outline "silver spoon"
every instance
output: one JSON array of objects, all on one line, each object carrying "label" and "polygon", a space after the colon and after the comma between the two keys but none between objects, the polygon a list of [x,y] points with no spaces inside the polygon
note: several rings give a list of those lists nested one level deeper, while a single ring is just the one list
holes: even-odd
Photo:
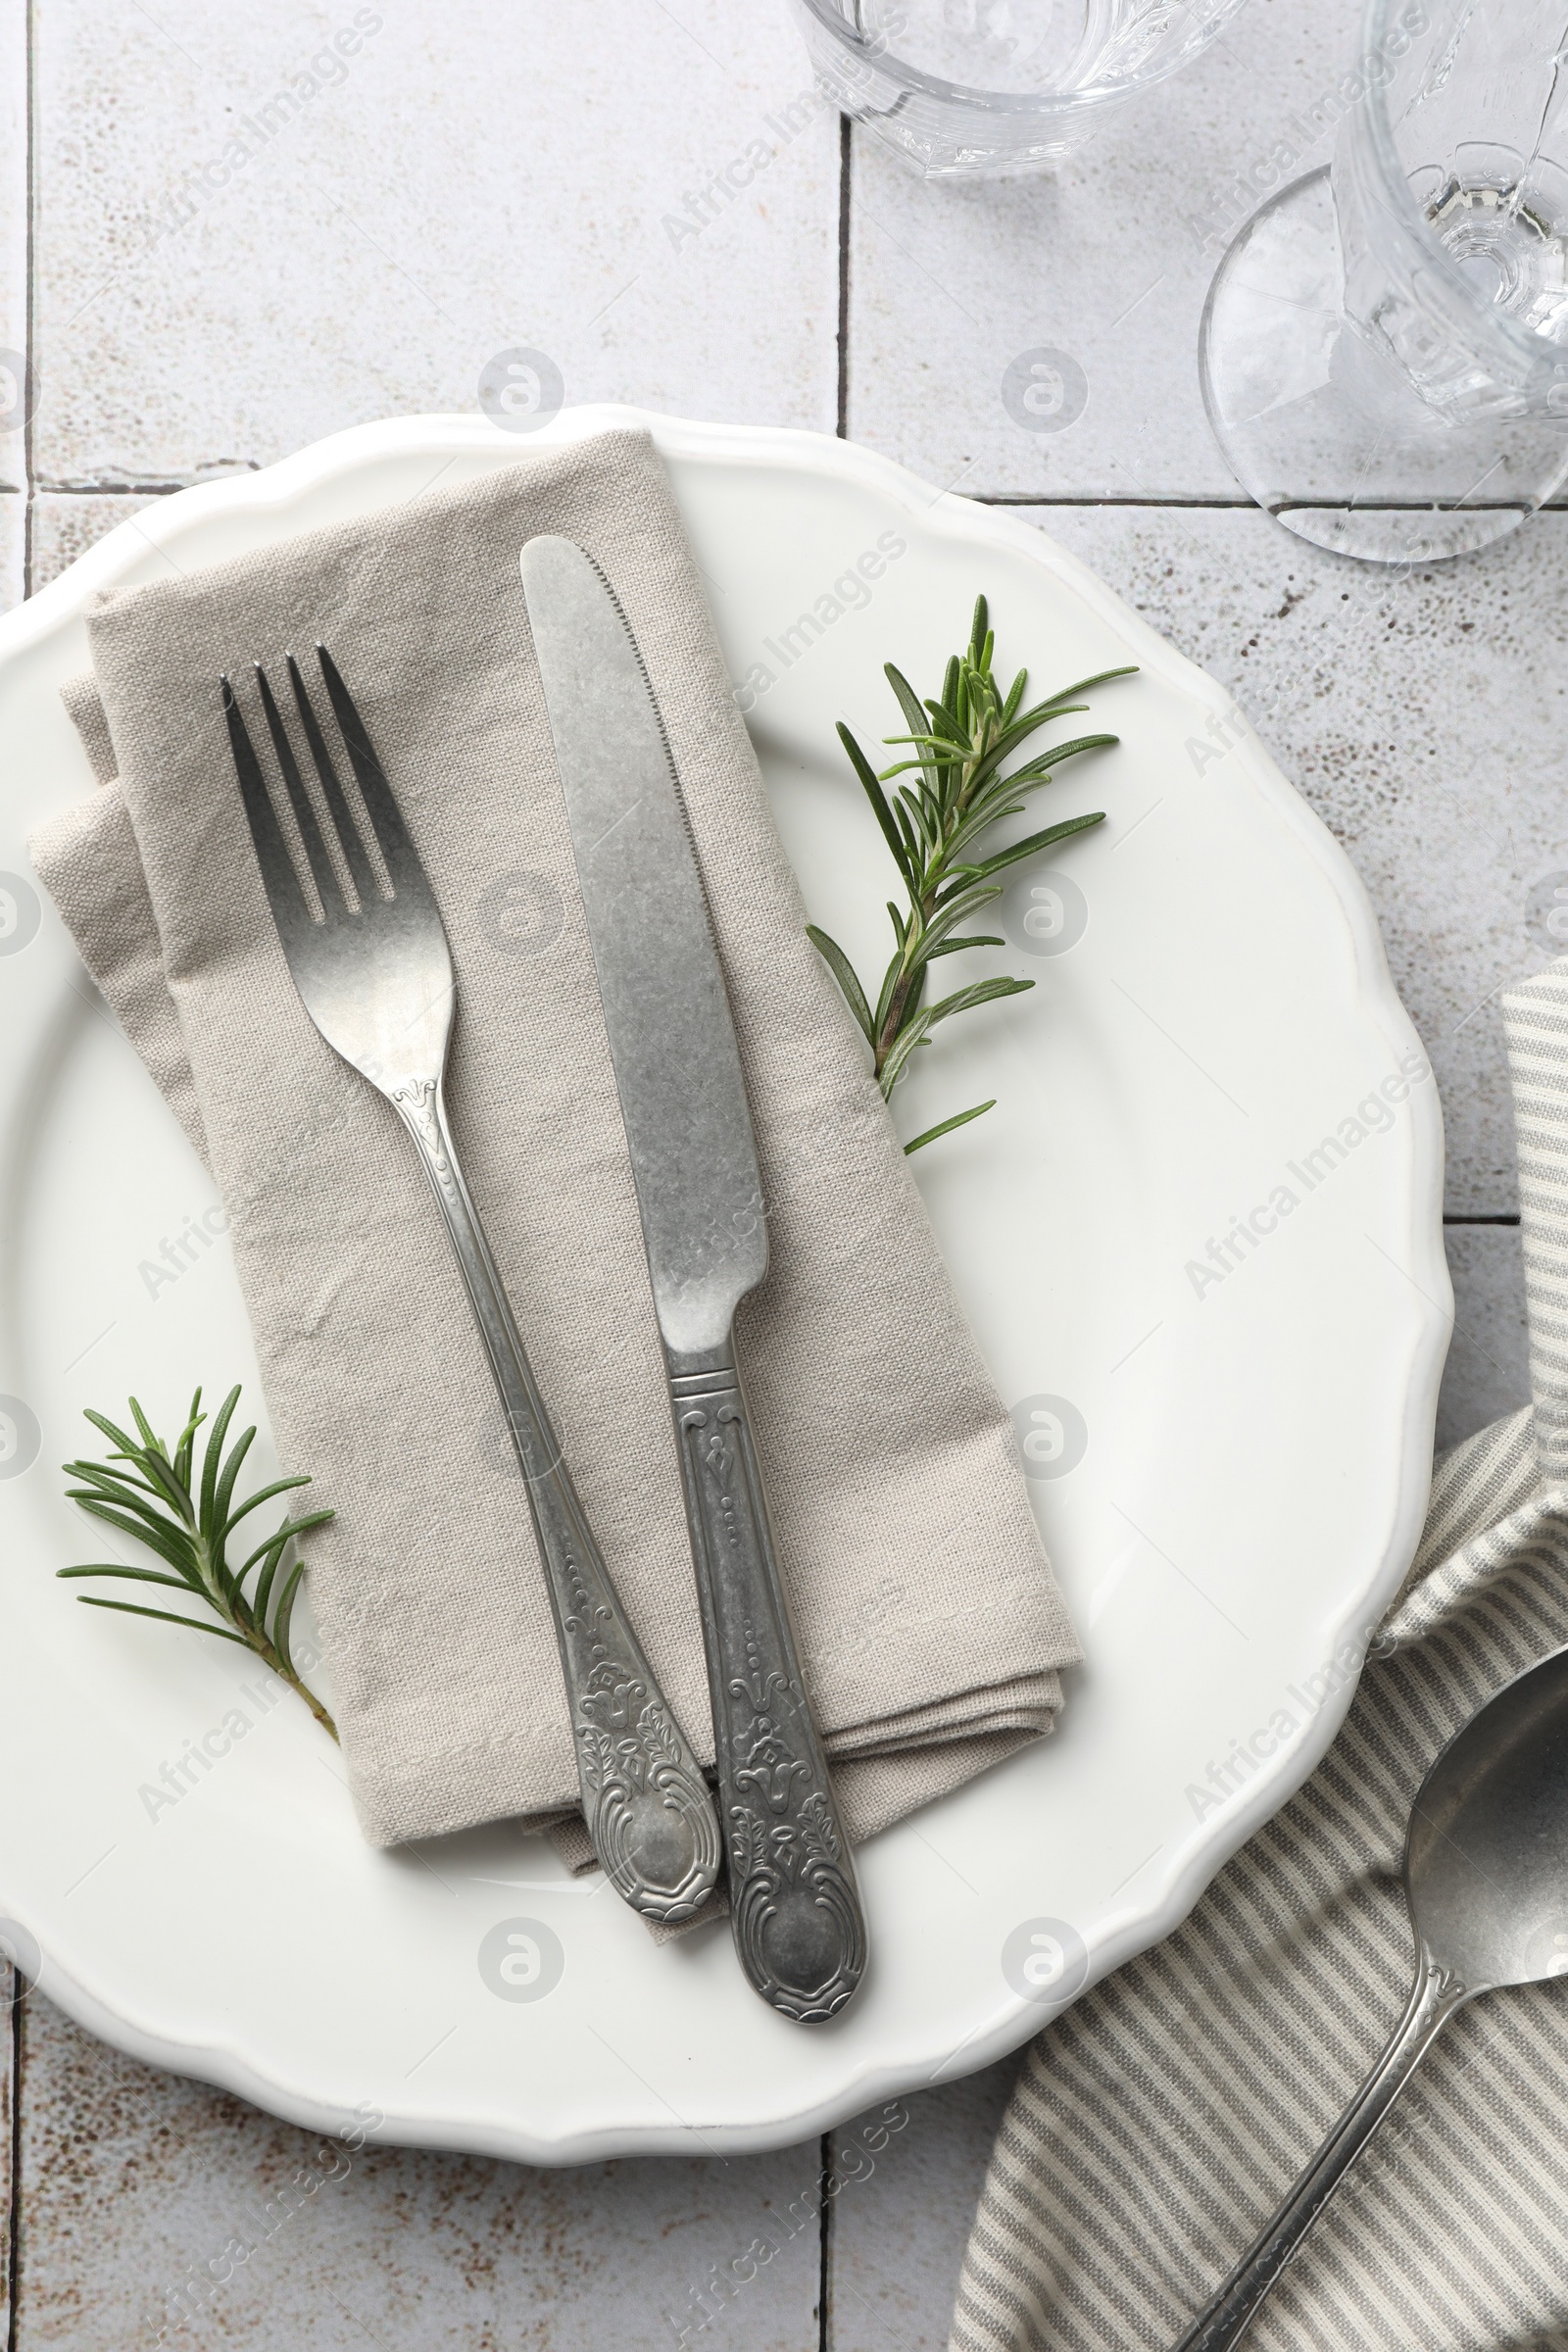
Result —
[{"label": "silver spoon", "polygon": [[1230,2352],[1443,2028],[1468,2002],[1489,1989],[1537,1982],[1568,1970],[1568,1647],[1521,1674],[1482,1708],[1452,1739],[1431,1766],[1414,1802],[1405,1844],[1403,1877],[1417,1946],[1416,1980],[1404,2017],[1364,2082],[1281,2207],[1173,2351]]}]

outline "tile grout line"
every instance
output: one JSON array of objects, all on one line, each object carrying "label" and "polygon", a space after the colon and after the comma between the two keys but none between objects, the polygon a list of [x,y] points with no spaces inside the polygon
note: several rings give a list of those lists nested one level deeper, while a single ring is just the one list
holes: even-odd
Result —
[{"label": "tile grout line", "polygon": [[[23,592],[24,602],[32,594],[34,565],[35,410],[38,404],[39,384],[36,321],[37,106],[36,72],[37,0],[24,0],[24,135],[25,142],[24,188],[24,351],[23,457],[24,485]],[[26,398],[26,375],[30,369],[34,399]]]},{"label": "tile grout line", "polygon": [[[850,116],[839,115],[838,288],[837,332],[836,437],[848,440],[851,233],[853,172],[853,129]],[[831,2133],[823,2132],[819,2144],[819,2179],[820,2200],[817,2297],[817,2352],[830,2352],[831,2202],[828,2193],[831,2163]]]},{"label": "tile grout line", "polygon": [[[1219,495],[1137,495],[1030,491],[990,493],[976,490],[958,493],[972,503],[994,508],[1037,508],[1068,512],[1128,511],[1262,514],[1252,500]],[[36,495],[119,498],[151,498],[170,496],[216,479],[244,477],[198,474],[189,480],[152,479],[145,481],[50,481],[35,478],[29,457],[26,488],[0,487],[0,495],[24,495],[30,503]],[[848,438],[848,371],[847,359],[848,269],[847,260],[841,261],[837,438]],[[1568,505],[1544,504],[1538,514],[1568,514]],[[848,208],[848,182],[842,202]]]},{"label": "tile grout line", "polygon": [[820,2192],[817,2352],[832,2352],[830,2311],[832,2200],[829,2192],[832,2175],[832,2135],[830,2132],[822,2134],[819,2146],[819,2188]]},{"label": "tile grout line", "polygon": [[15,1968],[7,1963],[5,1973],[9,1980],[10,2000],[7,2028],[10,2042],[8,2075],[11,2109],[8,2126],[10,2175],[6,2218],[6,2352],[16,2352],[20,2319],[20,2265],[22,2223],[22,2119],[21,2081],[23,2061],[23,1981]]},{"label": "tile grout line", "polygon": [[837,342],[836,437],[848,439],[851,208],[853,170],[853,140],[851,117],[841,114],[838,228],[838,304]]},{"label": "tile grout line", "polygon": [[38,494],[143,498],[176,494],[186,488],[196,486],[197,480],[220,477],[194,477],[189,483],[181,480],[79,482],[55,482],[36,479],[31,486]]},{"label": "tile grout line", "polygon": [[[35,458],[33,402],[26,401],[27,370],[37,386],[36,346],[36,0],[24,0],[24,289],[23,600],[32,593]],[[23,2185],[22,2087],[24,2061],[24,1985],[19,1972],[8,1963],[0,1963],[9,1997],[6,2018],[8,2114],[0,2119],[5,2132],[9,2178],[6,2186],[4,2352],[16,2352],[19,2337]]]},{"label": "tile grout line", "polygon": [[998,507],[1092,507],[1262,512],[1251,498],[1221,493],[1160,494],[1113,493],[1101,495],[1023,490],[995,492],[973,491],[962,493],[975,503]]},{"label": "tile grout line", "polygon": [[[969,491],[961,494],[976,503],[999,507],[1082,507],[1257,513],[1286,528],[1281,516],[1244,495],[1221,493],[1117,493],[1098,494],[1021,490],[993,492]],[[1535,513],[1557,514],[1568,511],[1568,501],[1547,500]],[[1476,512],[1503,511],[1510,502],[1476,502]],[[1396,501],[1380,501],[1376,511],[1424,511],[1404,508]],[[1290,511],[1295,511],[1307,502],[1298,500]],[[1366,570],[1394,568],[1367,564]]]}]

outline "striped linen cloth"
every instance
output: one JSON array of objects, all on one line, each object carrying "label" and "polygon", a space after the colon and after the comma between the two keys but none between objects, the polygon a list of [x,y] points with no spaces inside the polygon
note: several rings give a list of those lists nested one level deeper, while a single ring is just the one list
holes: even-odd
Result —
[{"label": "striped linen cloth", "polygon": [[[964,2263],[951,2342],[956,2352],[1116,2352],[1172,2345],[1279,2203],[1399,2021],[1413,1973],[1413,1945],[1398,1873],[1406,1822],[1419,1783],[1442,1744],[1506,1681],[1568,1640],[1568,957],[1505,996],[1504,1014],[1518,1144],[1533,1404],[1471,1438],[1440,1461],[1416,1562],[1378,1635],[1345,1729],[1294,1799],[1224,1867],[1180,1931],[1086,1994],[1033,2042],[1000,2132]],[[1486,1996],[1452,2023],[1254,2322],[1246,2352],[1568,2352],[1568,1988],[1552,1982]]]}]

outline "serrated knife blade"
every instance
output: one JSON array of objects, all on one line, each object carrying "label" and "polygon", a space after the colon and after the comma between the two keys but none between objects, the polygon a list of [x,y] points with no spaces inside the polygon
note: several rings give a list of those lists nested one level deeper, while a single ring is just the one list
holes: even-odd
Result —
[{"label": "serrated knife blade", "polygon": [[521,576],[571,836],[662,1333],[707,1651],[734,1938],[748,1980],[779,2011],[804,2023],[832,2017],[852,1996],[865,1968],[865,1933],[853,1867],[794,1644],[732,1338],[734,1309],[767,1270],[763,1201],[738,1042],[675,763],[645,663],[617,596],[595,561],[572,540],[545,534],[523,546]]}]

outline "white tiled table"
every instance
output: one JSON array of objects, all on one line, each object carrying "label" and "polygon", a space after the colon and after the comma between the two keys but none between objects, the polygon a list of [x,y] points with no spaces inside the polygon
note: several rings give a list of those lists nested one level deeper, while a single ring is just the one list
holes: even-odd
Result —
[{"label": "white tiled table", "polygon": [[[550,353],[572,400],[620,399],[688,415],[845,430],[944,485],[1014,505],[1074,549],[1233,692],[1353,858],[1378,905],[1396,975],[1440,1073],[1447,1121],[1449,1237],[1458,1302],[1441,1434],[1456,1437],[1526,1396],[1511,1139],[1494,991],[1546,959],[1525,917],[1533,884],[1568,863],[1568,802],[1558,789],[1568,514],[1547,514],[1478,561],[1391,583],[1312,554],[1246,504],[1210,439],[1196,384],[1196,327],[1229,186],[1335,76],[1353,37],[1354,0],[1251,0],[1200,66],[1150,97],[1054,183],[921,186],[820,109],[779,0],[384,0],[368,11],[291,0],[0,0],[0,348],[30,348],[43,390],[30,434],[0,435],[0,599],[20,599],[146,500],[382,414],[471,408],[484,362],[515,344]],[[962,2243],[1012,2068],[920,2096],[869,2178],[846,2179],[845,2134],[765,2159],[623,2161],[557,2175],[403,2150],[369,2152],[271,2239],[174,2342],[285,2351],[674,2347],[680,2340],[752,2352],[917,2352],[942,2345]],[[103,2050],[36,1998],[17,2013],[0,2169],[16,2157],[9,2352],[122,2352],[146,2342],[180,2277],[286,2181],[309,2144],[288,2126]],[[1054,436],[1021,431],[999,397],[1006,363],[1041,343],[1073,353],[1090,383],[1083,416]],[[816,2196],[826,2167],[844,2186],[742,2292],[720,2297],[710,2279],[790,2205]],[[694,234],[685,201],[760,139],[771,160]],[[225,184],[210,170],[246,115],[267,130]],[[375,21],[341,74],[312,70],[337,28]]]}]

